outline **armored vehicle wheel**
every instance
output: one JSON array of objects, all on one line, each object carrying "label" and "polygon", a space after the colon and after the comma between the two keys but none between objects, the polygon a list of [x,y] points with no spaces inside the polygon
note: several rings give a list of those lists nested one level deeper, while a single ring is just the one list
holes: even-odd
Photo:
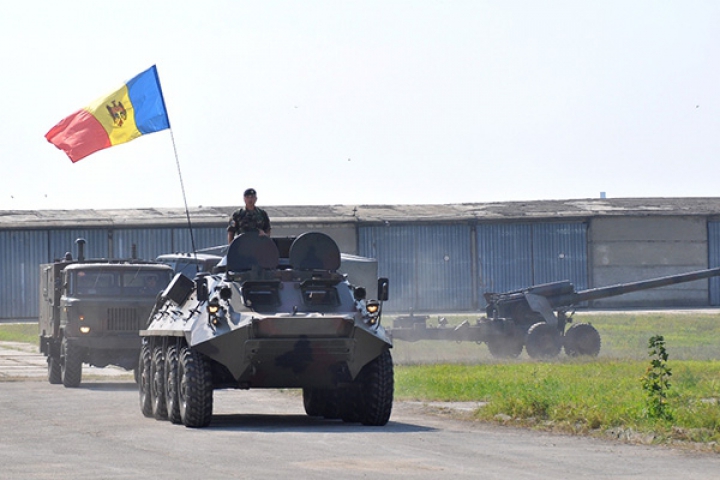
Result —
[{"label": "armored vehicle wheel", "polygon": [[51,354],[47,357],[48,367],[48,380],[50,384],[58,384],[62,383],[61,365],[59,359]]},{"label": "armored vehicle wheel", "polygon": [[524,344],[524,336],[521,334],[514,333],[509,335],[494,335],[488,338],[486,342],[491,355],[496,358],[517,358],[522,352]]},{"label": "armored vehicle wheel", "polygon": [[178,363],[179,359],[178,348],[176,345],[170,345],[167,350],[165,361],[165,371],[166,375],[165,388],[166,386],[165,394],[168,418],[172,423],[177,424],[182,422],[180,415],[178,397]]},{"label": "armored vehicle wheel", "polygon": [[564,347],[566,355],[571,356],[591,356],[595,357],[599,354],[601,346],[601,340],[600,335],[593,325],[586,323],[579,323],[572,326],[565,332]]},{"label": "armored vehicle wheel", "polygon": [[316,388],[303,388],[303,404],[305,411],[308,416],[321,416],[325,405],[325,398],[324,391]]},{"label": "armored vehicle wheel", "polygon": [[389,350],[385,350],[381,355],[363,367],[360,373],[360,420],[362,424],[369,426],[384,426],[389,420],[392,408],[394,389],[394,378],[392,357]]},{"label": "armored vehicle wheel", "polygon": [[74,345],[65,338],[62,339],[61,346],[61,380],[64,387],[73,388],[80,386],[82,375],[82,358],[83,352],[81,347]]},{"label": "armored vehicle wheel", "polygon": [[529,356],[534,359],[543,359],[554,358],[559,354],[562,347],[562,339],[557,328],[544,322],[540,322],[533,325],[528,331],[526,343],[526,350]]},{"label": "armored vehicle wheel", "polygon": [[332,389],[328,390],[323,390],[324,400],[324,404],[322,410],[322,416],[326,419],[339,419],[341,415],[340,408],[340,397],[338,389]]},{"label": "armored vehicle wheel", "polygon": [[212,374],[209,362],[203,355],[189,347],[183,347],[180,352],[178,367],[178,375],[179,383],[178,396],[180,416],[183,424],[188,427],[204,427],[209,425],[212,416],[213,398]]},{"label": "armored vehicle wheel", "polygon": [[152,400],[152,409],[153,417],[159,420],[167,420],[167,412],[165,392],[166,391],[165,352],[163,345],[156,345],[153,350],[153,357],[151,370],[152,374],[151,392]]},{"label": "armored vehicle wheel", "polygon": [[150,345],[144,341],[139,356],[138,372],[139,370],[139,383],[138,381],[140,409],[145,417],[153,417],[152,406],[151,386],[152,380],[151,372],[152,358]]},{"label": "armored vehicle wheel", "polygon": [[361,389],[352,387],[345,388],[341,390],[340,417],[343,422],[350,423],[360,422],[362,420],[361,399],[360,395]]}]

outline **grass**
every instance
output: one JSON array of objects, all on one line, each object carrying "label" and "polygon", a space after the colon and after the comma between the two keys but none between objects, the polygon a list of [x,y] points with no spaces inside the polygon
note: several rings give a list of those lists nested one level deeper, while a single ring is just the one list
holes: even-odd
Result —
[{"label": "grass", "polygon": [[21,324],[0,324],[0,341],[21,342],[25,343],[38,344],[38,327],[37,323],[23,323]]},{"label": "grass", "polygon": [[[488,402],[474,413],[477,420],[578,434],[609,435],[632,441],[656,443],[696,443],[720,453],[720,314],[703,312],[595,313],[582,312],[576,315],[574,321],[592,323],[602,335],[602,348],[599,358],[572,359],[562,355],[552,361],[540,362],[529,359],[525,354],[512,361],[502,361],[492,358],[484,344],[443,342],[395,342],[393,357],[395,361],[396,398],[403,400]],[[648,352],[648,339],[657,334],[664,336],[669,357],[668,366],[672,372],[667,400],[673,420],[654,418],[649,413],[646,393],[641,380],[651,362]],[[447,318],[453,326],[465,320],[473,322],[476,317],[454,316]]]},{"label": "grass", "polygon": [[672,422],[648,416],[645,394],[640,381],[649,363],[635,360],[563,360],[559,361],[480,365],[417,365],[396,367],[396,398],[404,400],[437,401],[467,401],[488,402],[485,406],[477,409],[475,416],[480,420],[580,434],[593,434],[633,436],[645,440],[649,436],[655,444],[679,441],[704,443],[720,452],[717,443],[720,439],[720,361],[668,361],[673,373],[667,402],[674,413]]}]

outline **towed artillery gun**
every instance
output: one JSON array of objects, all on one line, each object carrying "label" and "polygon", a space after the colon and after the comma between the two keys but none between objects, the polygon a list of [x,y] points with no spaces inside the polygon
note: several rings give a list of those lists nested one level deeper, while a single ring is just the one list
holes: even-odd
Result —
[{"label": "towed artillery gun", "polygon": [[386,425],[391,414],[394,385],[390,338],[381,324],[382,302],[388,299],[388,279],[377,279],[377,299],[367,299],[365,288],[351,285],[338,271],[341,256],[336,243],[327,235],[315,232],[304,234],[296,238],[270,238],[251,231],[236,237],[212,273],[199,273],[193,280],[179,272],[162,293],[147,328],[141,331],[139,398],[141,410],[145,416],[165,419],[191,427],[205,427],[211,422],[214,389],[301,388],[306,414],[375,426]]},{"label": "towed artillery gun", "polygon": [[598,356],[601,346],[601,338],[596,328],[589,323],[577,323],[570,325],[575,308],[588,301],[622,295],[633,292],[704,279],[720,275],[720,268],[709,269],[635,282],[577,291],[570,281],[554,282],[503,293],[484,293],[487,304],[485,317],[478,319],[474,325],[466,321],[456,327],[448,327],[442,318],[437,328],[427,326],[428,317],[411,315],[396,318],[391,333],[393,340],[415,341],[424,340],[443,340],[485,342],[494,357],[513,358],[519,356],[524,347],[531,358],[554,358],[563,348],[568,356]]}]

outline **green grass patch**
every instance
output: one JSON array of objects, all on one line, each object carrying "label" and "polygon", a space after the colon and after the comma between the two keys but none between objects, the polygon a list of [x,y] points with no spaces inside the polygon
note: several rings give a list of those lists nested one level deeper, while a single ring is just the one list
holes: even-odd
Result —
[{"label": "green grass patch", "polygon": [[38,327],[37,323],[24,323],[22,324],[4,324],[0,325],[0,341],[24,342],[25,343],[38,344]]},{"label": "green grass patch", "polygon": [[[505,424],[562,431],[568,433],[609,435],[658,443],[697,442],[720,452],[720,313],[690,312],[659,312],[613,313],[581,312],[575,315],[574,322],[586,322],[594,325],[600,333],[602,341],[600,356],[594,359],[571,359],[562,354],[551,362],[530,361],[525,352],[517,359],[511,361],[494,359],[484,344],[422,341],[418,342],[396,342],[392,351],[396,366],[396,398],[404,400],[433,401],[465,401],[488,402],[476,412],[477,419]],[[672,420],[652,417],[641,380],[650,365],[647,340],[654,335],[663,335],[669,357],[668,366],[672,371],[667,397],[668,407],[672,412]],[[473,323],[477,316],[447,316],[451,326],[467,320]],[[435,328],[438,317],[433,317],[429,324]]]},{"label": "green grass patch", "polygon": [[678,440],[707,443],[720,441],[720,361],[668,361],[674,373],[668,395],[668,404],[675,414],[671,422],[648,415],[641,379],[650,363],[633,360],[567,360],[553,362],[476,365],[416,365],[395,367],[396,398],[404,400],[429,401],[475,401],[488,403],[476,411],[475,416],[481,420],[574,433],[634,432],[638,434],[652,434],[655,442]]}]

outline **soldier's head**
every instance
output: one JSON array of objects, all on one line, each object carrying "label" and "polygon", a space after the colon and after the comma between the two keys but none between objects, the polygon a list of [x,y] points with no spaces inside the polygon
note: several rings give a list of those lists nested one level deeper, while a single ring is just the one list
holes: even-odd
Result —
[{"label": "soldier's head", "polygon": [[254,188],[249,188],[245,190],[244,195],[244,200],[246,208],[250,208],[250,209],[254,208],[257,198],[256,192]]}]

